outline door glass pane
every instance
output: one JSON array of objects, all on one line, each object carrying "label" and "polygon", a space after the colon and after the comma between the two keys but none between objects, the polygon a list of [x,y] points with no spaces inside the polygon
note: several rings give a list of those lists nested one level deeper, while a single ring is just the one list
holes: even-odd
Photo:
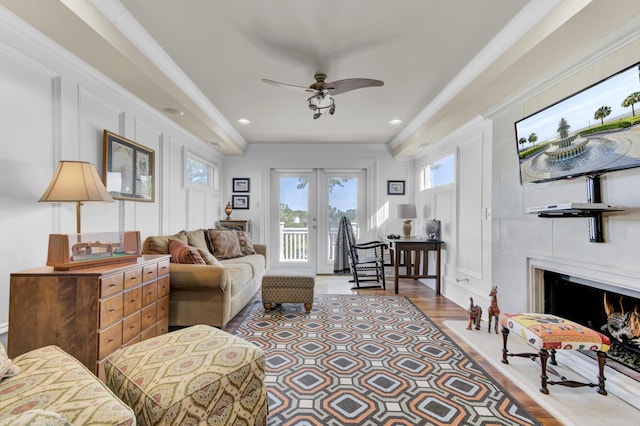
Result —
[{"label": "door glass pane", "polygon": [[357,240],[359,233],[357,207],[358,195],[357,191],[358,185],[358,179],[355,177],[340,177],[334,176],[328,178],[327,182],[328,196],[328,210],[327,214],[328,226],[328,241],[329,239],[327,258],[329,262],[333,262],[334,254],[334,249],[338,228],[339,222],[342,216],[346,216],[351,222]]},{"label": "door glass pane", "polygon": [[280,230],[280,243],[281,251],[279,260],[282,262],[308,262],[308,236],[309,190],[308,179],[300,177],[280,177],[280,212],[279,216]]}]

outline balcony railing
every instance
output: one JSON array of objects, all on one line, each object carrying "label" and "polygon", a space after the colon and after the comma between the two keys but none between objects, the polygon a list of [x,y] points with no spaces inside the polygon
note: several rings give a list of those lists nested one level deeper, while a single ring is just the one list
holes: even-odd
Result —
[{"label": "balcony railing", "polygon": [[[279,235],[281,251],[279,260],[289,262],[304,262],[308,261],[308,228],[285,228],[284,223],[280,223],[280,231]],[[332,263],[334,256],[334,248],[338,230],[332,227],[329,231],[327,236],[328,242],[327,247],[328,251],[327,256],[328,261]],[[358,231],[358,227],[356,223],[351,224],[357,239]]]}]

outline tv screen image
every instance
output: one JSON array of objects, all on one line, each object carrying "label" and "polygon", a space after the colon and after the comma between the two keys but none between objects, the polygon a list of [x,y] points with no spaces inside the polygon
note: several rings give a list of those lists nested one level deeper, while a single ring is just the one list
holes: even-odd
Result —
[{"label": "tv screen image", "polygon": [[640,63],[637,63],[515,123],[516,143],[519,162],[521,184],[542,182],[588,175],[597,175],[616,170],[640,167]]}]

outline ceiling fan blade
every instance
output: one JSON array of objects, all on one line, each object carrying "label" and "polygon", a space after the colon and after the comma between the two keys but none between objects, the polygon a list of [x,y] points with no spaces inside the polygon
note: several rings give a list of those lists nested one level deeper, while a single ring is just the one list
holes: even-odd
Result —
[{"label": "ceiling fan blade", "polygon": [[294,90],[300,92],[300,91],[313,92],[313,90],[307,87],[301,86],[285,83],[278,82],[273,80],[263,78],[262,81],[268,84],[270,84],[278,87],[282,87],[287,89]]},{"label": "ceiling fan blade", "polygon": [[352,78],[348,79],[338,80],[337,81],[326,83],[326,86],[332,95],[336,95],[360,88],[383,86],[384,82],[380,80],[361,78]]}]

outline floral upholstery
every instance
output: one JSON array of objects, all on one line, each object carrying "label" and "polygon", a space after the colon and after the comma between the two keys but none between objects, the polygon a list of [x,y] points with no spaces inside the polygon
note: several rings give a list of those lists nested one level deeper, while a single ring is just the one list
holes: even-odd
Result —
[{"label": "floral upholstery", "polygon": [[[57,424],[64,421],[78,425],[103,424],[118,425],[135,425],[135,418],[132,410],[121,402],[101,381],[77,360],[56,346],[46,346],[13,358],[13,363],[20,368],[20,373],[12,377],[4,378],[0,383],[0,424]],[[34,423],[29,420],[48,418],[46,423]]]},{"label": "floral upholstery", "polygon": [[105,363],[106,384],[126,403],[134,409],[139,424],[152,425],[161,424],[266,425],[267,405],[266,386],[264,380],[265,355],[263,351],[254,345],[230,334],[206,325],[196,325],[153,338],[119,350],[108,357]]},{"label": "floral upholstery", "polygon": [[539,349],[588,350],[607,352],[610,346],[610,341],[608,337],[594,330],[576,323],[551,314],[526,313],[508,314],[502,313],[499,318],[502,326],[525,339],[531,345]]}]

